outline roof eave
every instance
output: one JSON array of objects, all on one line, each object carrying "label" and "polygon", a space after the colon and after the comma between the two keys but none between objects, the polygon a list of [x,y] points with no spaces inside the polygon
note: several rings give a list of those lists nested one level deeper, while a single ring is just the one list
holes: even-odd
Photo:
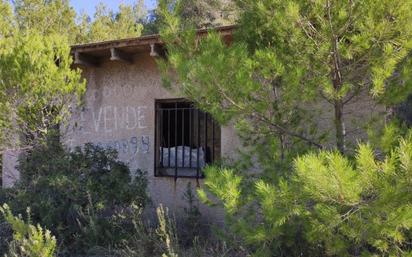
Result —
[{"label": "roof eave", "polygon": [[[160,38],[160,34],[155,34],[149,35],[139,37],[122,39],[104,41],[81,44],[71,46],[71,51],[74,52],[76,51],[81,52],[92,52],[97,50],[101,50],[113,48],[131,47],[136,46],[140,46],[154,44],[163,44]],[[223,36],[227,35],[231,35],[236,25],[227,25],[229,26],[224,26],[213,28],[203,29],[199,29],[196,33],[200,36],[209,32],[213,30],[219,32]]]}]

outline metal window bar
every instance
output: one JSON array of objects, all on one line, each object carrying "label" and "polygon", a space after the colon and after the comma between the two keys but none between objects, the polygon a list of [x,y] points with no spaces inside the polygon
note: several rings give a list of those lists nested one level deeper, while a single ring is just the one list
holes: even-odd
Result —
[{"label": "metal window bar", "polygon": [[214,162],[215,158],[215,123],[212,117],[212,159]]},{"label": "metal window bar", "polygon": [[184,168],[185,164],[184,166],[185,160],[185,139],[184,141],[185,133],[185,128],[184,119],[185,109],[183,109],[181,110],[182,124],[182,147],[183,145],[182,150],[182,166],[180,167]]},{"label": "metal window bar", "polygon": [[208,136],[208,117],[207,113],[204,113],[204,133],[205,139],[204,143],[205,147],[204,153],[206,162],[208,159],[207,142]]},{"label": "metal window bar", "polygon": [[[158,114],[159,116],[156,120],[158,124],[160,130],[155,132],[158,133],[158,134],[160,138],[159,143],[160,141],[160,145],[163,145],[163,132],[162,134],[163,128],[163,122],[159,122],[162,121],[164,116],[163,112],[156,109],[156,114]],[[162,147],[160,150],[161,151],[160,156],[164,157],[164,151]],[[163,158],[160,160],[161,166],[162,167],[164,167]],[[155,140],[156,145],[157,145],[157,141]],[[156,155],[155,158],[156,160]],[[159,114],[160,112],[160,115]]]},{"label": "metal window bar", "polygon": [[[170,110],[168,110],[168,125],[167,129],[168,133],[168,142],[167,146],[168,150],[168,167],[170,167],[170,145],[171,147],[170,142],[170,126],[171,128],[170,123]],[[163,156],[162,157],[163,159]]]},{"label": "metal window bar", "polygon": [[200,112],[201,111],[197,110],[197,147],[197,156],[196,161],[197,159],[196,172],[196,178],[199,178],[200,164],[199,156],[200,146],[201,145],[200,142]]},{"label": "metal window bar", "polygon": [[[215,128],[216,124],[211,116],[188,104],[179,104],[179,102],[171,103],[167,104],[156,104],[155,117],[156,124],[155,125],[155,143],[158,147],[155,156],[155,175],[160,176],[168,176],[176,178],[185,177],[202,178],[203,174],[201,172],[203,165],[211,163],[215,160],[216,136]],[[189,157],[184,155],[189,150]],[[174,156],[174,164],[170,159]],[[177,153],[181,149],[181,155]],[[195,137],[195,144],[192,143]],[[167,152],[167,160],[165,155]]]},{"label": "metal window bar", "polygon": [[174,121],[175,127],[175,139],[174,137],[175,149],[175,179],[177,179],[178,173],[178,162],[177,164],[178,158],[178,151],[177,134],[177,122],[178,118],[177,113],[178,109],[177,108],[177,103],[175,103],[175,123]]},{"label": "metal window bar", "polygon": [[189,145],[190,149],[189,162],[189,168],[192,168],[192,126],[193,128],[192,123],[192,119],[193,109],[189,109]]},{"label": "metal window bar", "polygon": [[[155,149],[157,146],[158,134],[158,123],[160,126],[158,119],[161,117],[158,114],[158,110],[155,104],[155,125],[154,123],[155,131],[155,136],[154,141]],[[155,150],[154,153],[154,166],[155,168],[157,164],[156,159],[157,161],[157,154],[158,152],[156,148]],[[155,170],[155,176],[158,175],[157,172],[156,167]],[[161,134],[159,134],[160,139],[159,139],[161,142]],[[160,166],[162,166],[161,160],[160,162]],[[160,132],[161,130],[161,129],[159,130]],[[160,155],[163,156],[163,155],[164,154]],[[160,143],[159,145],[161,145]]]}]

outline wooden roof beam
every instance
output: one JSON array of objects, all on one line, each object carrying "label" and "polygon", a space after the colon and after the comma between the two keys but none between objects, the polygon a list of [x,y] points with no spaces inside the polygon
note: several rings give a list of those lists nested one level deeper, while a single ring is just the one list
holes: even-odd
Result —
[{"label": "wooden roof beam", "polygon": [[116,48],[110,48],[111,55],[110,58],[111,61],[120,61],[131,64],[132,62],[133,64],[133,56],[130,54],[124,52]]},{"label": "wooden roof beam", "polygon": [[95,67],[99,66],[100,62],[99,58],[94,56],[93,56],[83,53],[76,51],[74,54],[74,64],[88,67]]}]

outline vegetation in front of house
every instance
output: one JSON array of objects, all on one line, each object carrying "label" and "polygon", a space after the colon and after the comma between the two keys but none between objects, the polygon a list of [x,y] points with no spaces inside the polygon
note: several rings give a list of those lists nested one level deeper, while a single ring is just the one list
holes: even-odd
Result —
[{"label": "vegetation in front of house", "polygon": [[21,216],[14,216],[8,205],[4,204],[0,209],[0,212],[5,220],[11,227],[13,231],[13,239],[9,244],[9,248],[6,257],[54,257],[56,249],[56,240],[54,236],[52,236],[49,230],[43,228],[39,225],[35,226],[30,223],[30,209],[27,209],[27,221],[24,221]]},{"label": "vegetation in front of house", "polygon": [[[298,256],[302,253],[306,256],[408,256],[412,250],[409,244],[412,222],[412,199],[409,191],[411,186],[412,138],[410,133],[404,138],[393,140],[389,152],[378,155],[376,150],[370,144],[360,144],[356,151],[354,158],[348,158],[336,151],[323,151],[309,153],[295,159],[293,172],[289,180],[282,179],[276,184],[260,179],[250,182],[233,170],[221,170],[215,167],[208,168],[206,172],[209,179],[206,181],[209,192],[220,198],[228,213],[228,219],[234,232],[242,236],[245,243],[259,256]],[[259,217],[248,209],[259,210]]]},{"label": "vegetation in front of house", "polygon": [[[0,201],[10,207],[4,207],[5,219],[0,218],[0,254],[9,252],[11,256],[18,256],[22,244],[29,248],[34,248],[40,251],[49,251],[50,245],[49,234],[37,226],[25,225],[24,232],[12,232],[23,223],[22,218],[11,218],[11,210],[15,213],[26,213],[26,208],[30,208],[27,221],[32,224],[40,224],[50,230],[55,237],[54,253],[59,256],[160,256],[164,253],[168,256],[205,256],[234,251],[218,239],[211,236],[209,228],[202,224],[194,193],[189,184],[185,194],[187,205],[185,209],[185,216],[177,221],[167,208],[159,207],[155,216],[144,215],[145,208],[151,204],[147,192],[147,181],[145,173],[140,171],[130,171],[127,165],[117,160],[117,153],[113,150],[106,150],[90,144],[70,151],[61,144],[56,135],[52,133],[45,142],[41,142],[21,156],[18,168],[22,177],[16,187],[1,190]],[[24,242],[13,240],[13,233],[20,233],[25,238]],[[35,239],[44,236],[44,242]],[[33,253],[24,256],[40,256]]]},{"label": "vegetation in front of house", "polygon": [[[162,39],[167,43],[168,59],[159,61],[167,87],[181,92],[223,124],[235,124],[244,144],[241,160],[223,167],[209,167],[206,172],[206,188],[197,192],[204,202],[222,206],[226,212],[231,235],[237,235],[249,252],[256,256],[402,256],[410,254],[410,199],[406,196],[409,186],[410,139],[407,135],[396,148],[391,141],[403,133],[401,128],[394,129],[396,105],[405,100],[411,91],[410,54],[412,43],[411,13],[412,1],[330,1],[326,0],[250,1],[235,1],[239,11],[238,23],[233,42],[226,44],[218,33],[211,32],[204,38],[197,39],[193,24],[179,16],[179,8],[171,9],[168,1],[160,1],[163,24],[161,31]],[[371,98],[383,107],[379,123],[375,116],[361,121],[369,126],[371,144],[375,138],[391,139],[373,146],[352,144],[367,138],[353,138],[351,143],[345,127],[349,119],[347,106],[360,99]],[[322,150],[332,141],[335,145],[331,150]],[[390,125],[382,132],[375,128],[384,126],[384,122]],[[321,112],[325,108],[330,108],[332,116]],[[259,171],[251,175],[246,172],[252,168]],[[330,132],[324,127],[333,127]],[[362,112],[358,108],[354,115]]]},{"label": "vegetation in front of house", "polygon": [[[200,214],[193,201],[189,186],[186,194],[188,198],[187,215],[180,226],[164,207],[157,208],[157,222],[150,224],[142,214],[143,206],[146,201],[144,177],[137,178],[139,184],[127,182],[128,173],[118,176],[118,181],[129,186],[134,198],[118,187],[114,176],[104,176],[123,171],[121,163],[106,161],[90,162],[92,156],[96,160],[110,158],[112,153],[106,153],[89,145],[88,154],[79,151],[65,155],[57,152],[55,156],[65,156],[61,159],[54,157],[51,163],[63,163],[71,168],[59,172],[51,168],[59,165],[51,165],[38,159],[47,152],[41,150],[30,159],[37,163],[34,167],[43,167],[30,175],[32,182],[21,180],[25,187],[18,186],[8,192],[15,213],[24,213],[24,206],[30,206],[27,222],[34,224],[45,224],[57,238],[57,243],[50,233],[38,226],[29,225],[20,218],[13,216],[9,208],[4,206],[2,210],[6,222],[11,225],[10,233],[14,231],[3,250],[9,252],[9,256],[43,256],[35,253],[44,251],[51,254],[55,251],[60,256],[70,256],[74,253],[92,256],[192,256],[245,256],[252,254],[256,256],[364,256],[404,256],[411,251],[409,244],[412,222],[411,197],[408,193],[411,186],[412,136],[412,131],[403,137],[393,137],[390,142],[386,141],[386,151],[378,150],[369,144],[360,144],[354,158],[349,158],[336,151],[313,152],[295,159],[290,180],[281,179],[277,184],[257,178],[252,182],[248,181],[234,170],[209,167],[206,171],[208,192],[201,191],[201,196],[211,193],[221,200],[227,212],[228,231],[218,229],[220,237],[201,236],[205,228],[200,229],[198,223]],[[97,166],[80,165],[80,170],[75,164],[102,163],[104,167],[113,166],[113,172]],[[34,253],[26,255],[11,255],[23,249]],[[104,174],[100,180],[92,176],[89,171]],[[82,156],[84,163],[73,159],[69,155]],[[56,148],[49,147],[49,151],[56,152]],[[46,172],[57,172],[56,176]],[[120,197],[113,199],[114,193]],[[256,217],[256,209],[261,217]]]},{"label": "vegetation in front of house", "polygon": [[128,237],[131,232],[131,223],[129,219],[132,214],[128,207],[135,205],[142,209],[147,205],[148,201],[146,190],[147,181],[144,174],[139,171],[131,172],[125,164],[116,160],[117,156],[115,152],[87,144],[82,148],[77,148],[73,151],[68,150],[54,137],[50,137],[47,142],[38,144],[20,158],[18,169],[21,173],[21,179],[18,185],[8,191],[8,204],[14,212],[23,213],[27,207],[30,207],[32,221],[50,229],[62,246],[60,252],[68,251],[72,253],[90,251],[95,247],[109,248],[120,243]]}]

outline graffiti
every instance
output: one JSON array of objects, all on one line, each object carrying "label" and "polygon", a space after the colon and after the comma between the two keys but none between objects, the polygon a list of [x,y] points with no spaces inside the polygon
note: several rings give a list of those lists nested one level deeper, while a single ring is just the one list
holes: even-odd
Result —
[{"label": "graffiti", "polygon": [[99,132],[103,131],[109,133],[121,129],[131,130],[138,129],[142,129],[146,128],[145,123],[145,117],[144,110],[148,108],[145,106],[113,106],[109,105],[107,106],[101,107],[96,111],[92,111],[92,117],[93,127],[95,132]]},{"label": "graffiti", "polygon": [[113,140],[105,142],[99,142],[95,143],[96,145],[105,149],[111,149],[115,150],[120,154],[137,154],[141,153],[145,154],[149,152],[150,148],[150,137],[145,135],[141,136],[134,136],[130,138],[126,138],[117,140]]},{"label": "graffiti", "polygon": [[79,113],[78,119],[74,121],[73,129],[85,134],[98,133],[110,133],[122,130],[130,130],[143,129],[147,128],[146,121],[146,116],[145,112],[148,106],[115,106],[109,105],[101,107],[96,110],[92,110],[89,108],[83,108]]},{"label": "graffiti", "polygon": [[[103,133],[112,133],[110,137],[106,136],[107,141],[97,141],[92,139],[90,142],[105,149],[114,149],[121,155],[128,155],[145,154],[150,151],[150,137],[146,135],[134,136],[117,139],[115,134],[126,135],[131,133],[123,133],[127,130],[134,134],[139,130],[147,128],[146,123],[146,113],[147,106],[131,106],[127,105],[123,106],[105,105],[95,109],[90,107],[83,107],[76,118],[73,122],[73,131],[85,136],[86,140],[97,137]],[[66,143],[71,147],[76,144],[75,140],[69,137]],[[115,139],[110,139],[113,135]]]}]

